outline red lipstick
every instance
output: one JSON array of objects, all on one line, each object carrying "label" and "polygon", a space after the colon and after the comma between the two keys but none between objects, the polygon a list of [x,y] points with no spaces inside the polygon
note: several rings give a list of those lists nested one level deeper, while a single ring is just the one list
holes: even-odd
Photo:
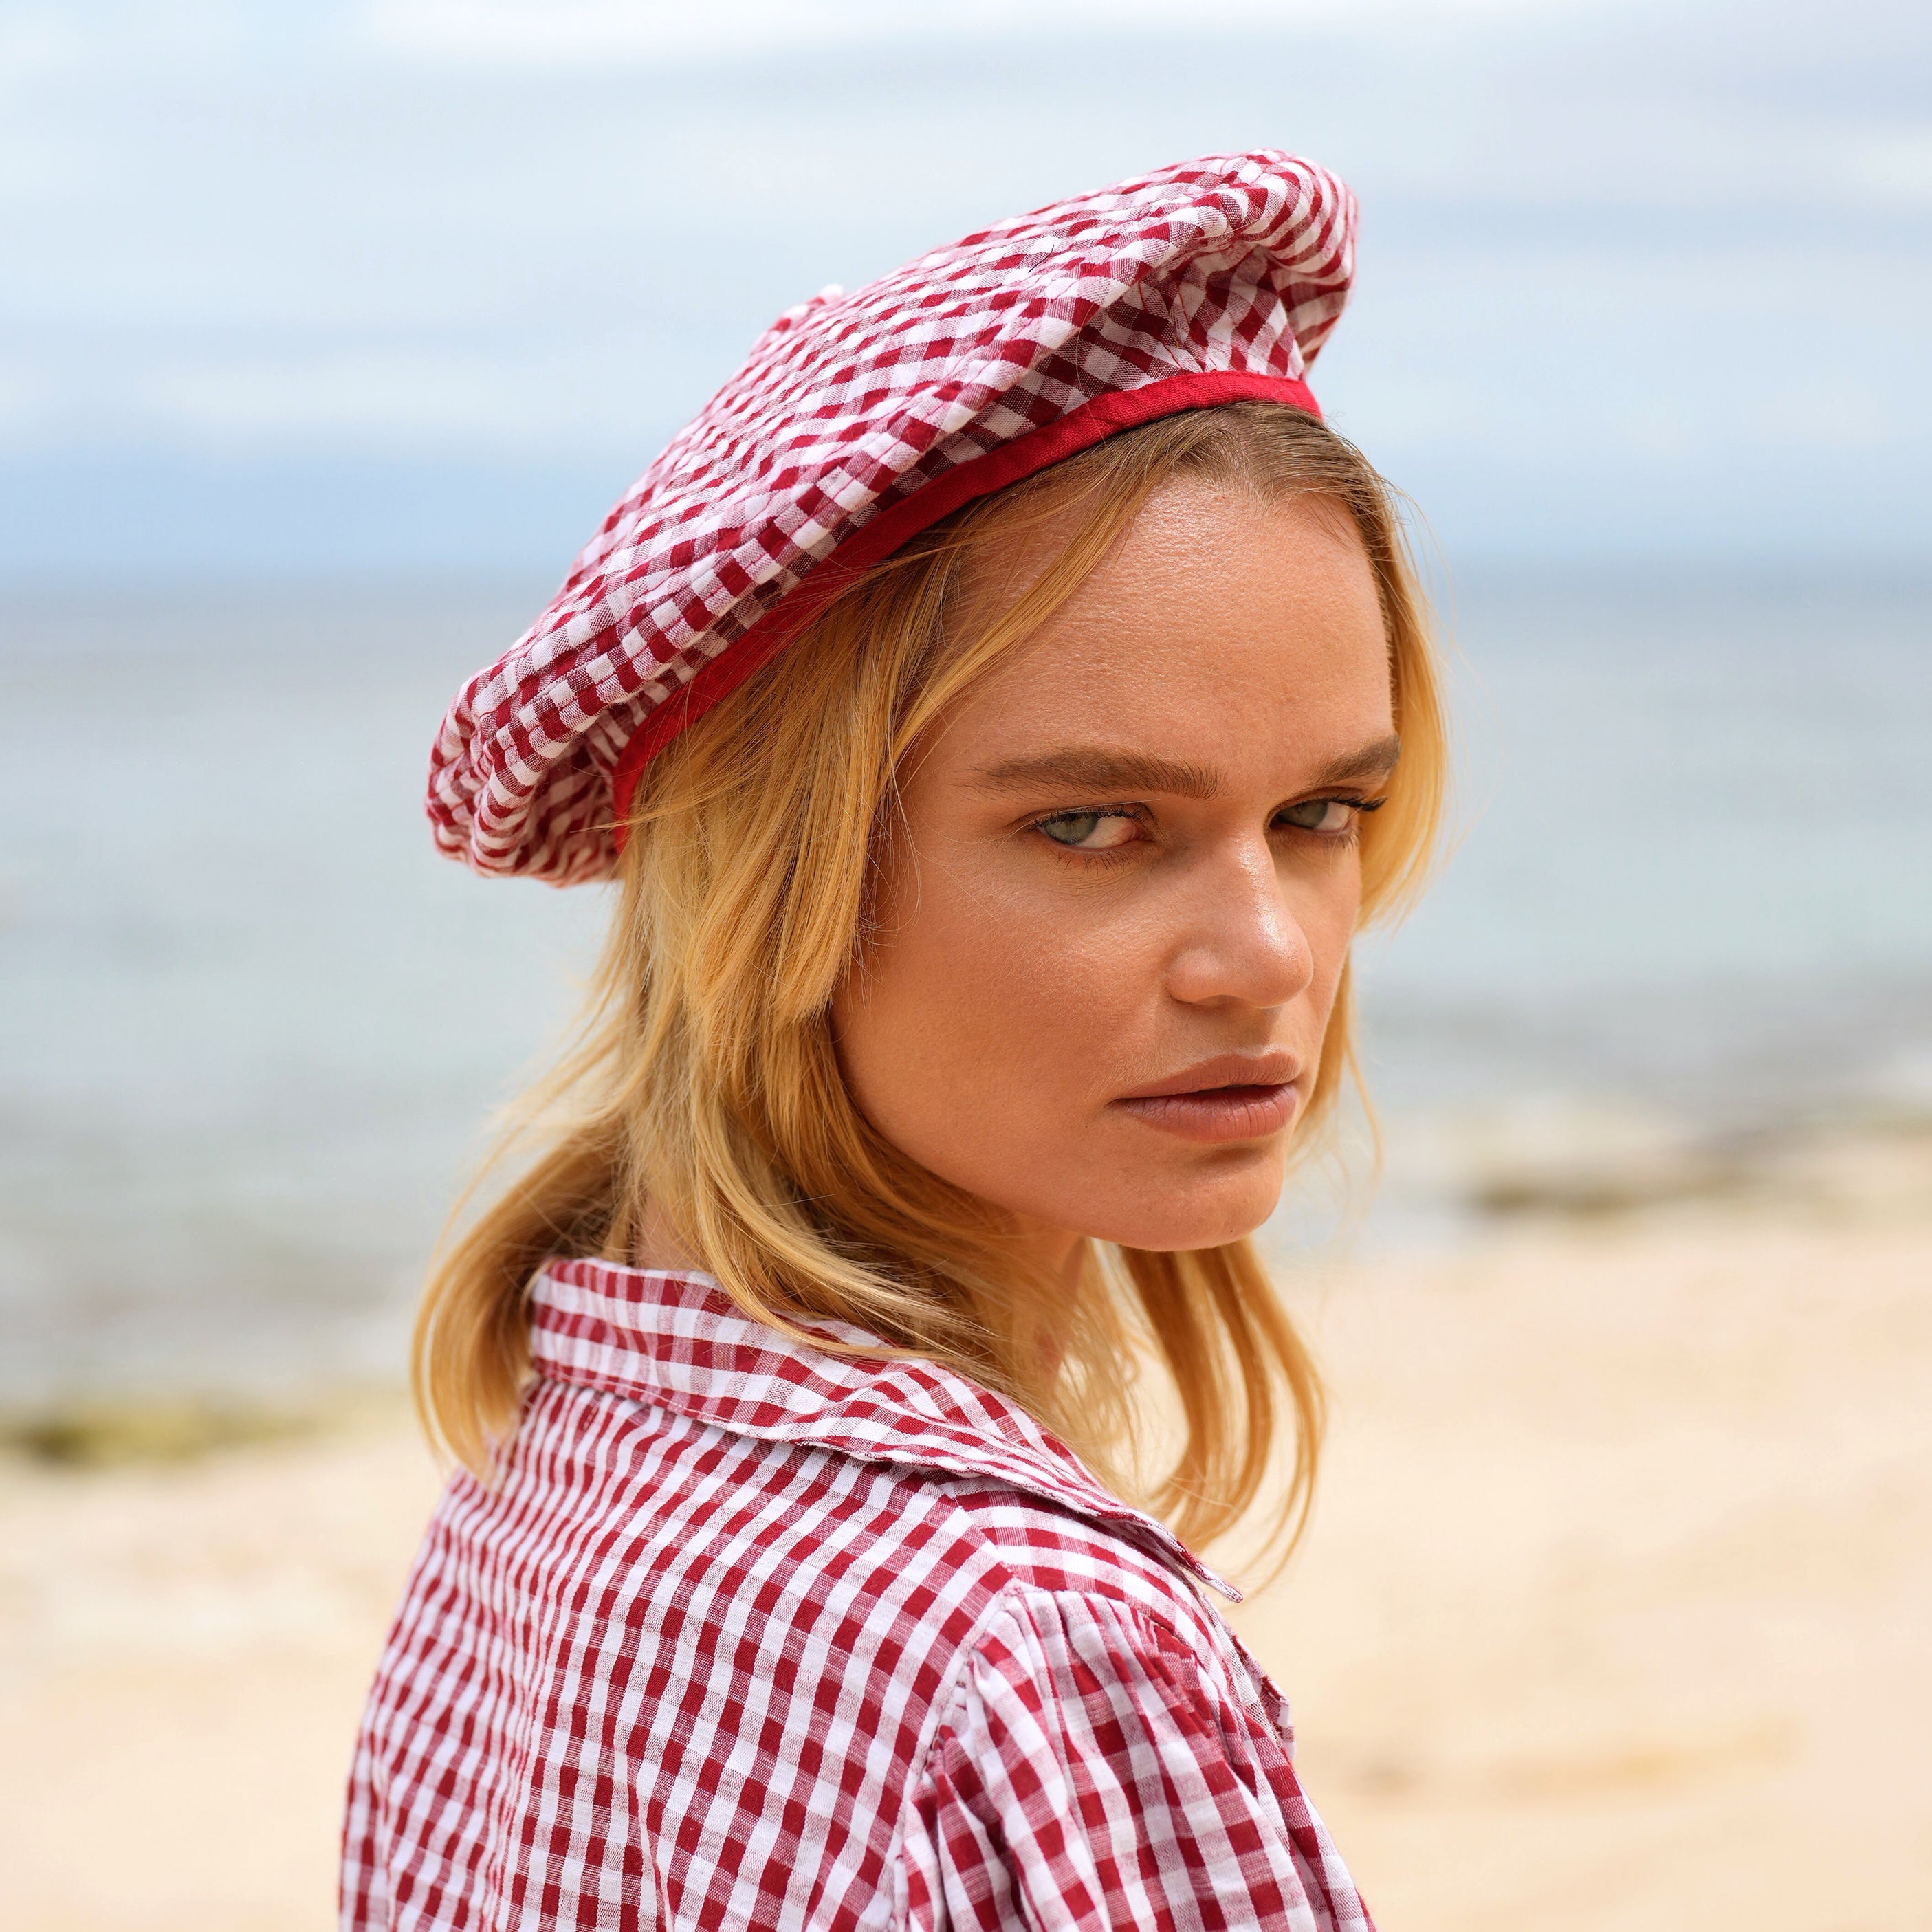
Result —
[{"label": "red lipstick", "polygon": [[1110,1104],[1147,1124],[1184,1138],[1206,1143],[1263,1139],[1282,1130],[1294,1116],[1299,1065],[1293,1056],[1277,1048],[1258,1054],[1221,1054],[1116,1099]]}]

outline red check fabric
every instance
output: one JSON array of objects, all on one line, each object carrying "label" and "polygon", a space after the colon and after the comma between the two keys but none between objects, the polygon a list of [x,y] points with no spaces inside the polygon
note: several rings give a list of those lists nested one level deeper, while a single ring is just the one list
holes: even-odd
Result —
[{"label": "red check fabric", "polygon": [[484,873],[525,873],[561,884],[608,875],[616,856],[612,824],[650,753],[770,658],[837,586],[829,560],[854,568],[877,560],[952,509],[1133,424],[1184,409],[1259,396],[1316,410],[1302,377],[1340,314],[1353,275],[1356,208],[1346,186],[1311,161],[1268,151],[1203,158],[1054,204],[963,238],[849,295],[832,288],[778,318],[730,379],[613,508],[552,602],[502,658],[470,680],[452,704],[433,748],[427,808],[440,848]]},{"label": "red check fabric", "polygon": [[536,1376],[496,1485],[457,1475],[435,1516],[377,1674],[353,1764],[344,1837],[341,1918],[345,1928],[690,1928],[692,1932],[877,1928],[1293,1928],[1293,1932],[1370,1932],[1348,1875],[1297,1782],[1286,1705],[1200,1593],[1220,1586],[1163,1526],[1110,1496],[1071,1454],[1010,1405],[930,1364],[832,1356],[743,1318],[710,1280],[578,1261],[551,1264],[532,1290]]}]

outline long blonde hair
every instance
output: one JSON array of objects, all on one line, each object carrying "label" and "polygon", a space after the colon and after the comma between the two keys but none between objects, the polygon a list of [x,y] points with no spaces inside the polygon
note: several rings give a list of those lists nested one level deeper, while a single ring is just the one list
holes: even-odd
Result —
[{"label": "long blonde hair", "polygon": [[[1001,1214],[914,1164],[865,1121],[841,1076],[829,1012],[835,991],[867,944],[870,886],[897,808],[896,778],[910,747],[991,664],[1038,626],[1100,562],[1155,488],[1184,476],[1275,499],[1310,494],[1330,502],[1359,533],[1380,592],[1402,757],[1383,810],[1364,822],[1363,921],[1396,913],[1424,883],[1440,823],[1447,771],[1446,721],[1427,620],[1389,489],[1354,447],[1308,416],[1276,404],[1243,402],[1155,421],[965,508],[850,584],[772,663],[656,756],[632,802],[614,913],[574,1048],[517,1111],[504,1145],[535,1157],[437,1257],[416,1324],[414,1388],[430,1434],[482,1474],[514,1422],[529,1367],[526,1293],[536,1270],[556,1253],[631,1261],[650,1202],[748,1317],[784,1330],[833,1318],[953,1369],[1013,1400],[1118,1482],[1132,1430],[1135,1365],[1150,1355],[1178,1394],[1178,1447],[1142,1498],[1195,1542],[1230,1528],[1263,1487],[1292,1412],[1293,1454],[1277,1522],[1298,1529],[1311,1496],[1323,1415],[1317,1373],[1250,1240],[1177,1253],[1091,1249],[1079,1292],[1032,1274]],[[1072,532],[1056,560],[1010,607],[974,628],[959,622],[966,574],[1046,519]],[[1352,994],[1346,970],[1300,1133],[1321,1128],[1355,1066]],[[1039,1348],[1038,1310],[1054,1308],[1054,1350]]]}]

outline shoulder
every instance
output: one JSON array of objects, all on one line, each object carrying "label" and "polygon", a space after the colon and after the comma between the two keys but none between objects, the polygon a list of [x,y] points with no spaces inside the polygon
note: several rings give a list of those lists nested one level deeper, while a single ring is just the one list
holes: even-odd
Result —
[{"label": "shoulder", "polygon": [[1308,1932],[1366,1932],[1360,1899],[1297,1780],[1286,1740],[1231,1670],[1186,1627],[1124,1596],[1010,1588],[966,1657],[906,1806],[900,1844],[904,1921],[914,1927],[964,1923],[1052,1924],[1099,1931],[1149,1924],[1287,1924]]},{"label": "shoulder", "polygon": [[696,1858],[667,1868],[668,1916],[711,1923],[718,1887],[768,1904],[746,1922],[832,1923],[840,1900],[869,1896],[905,1925],[990,1922],[978,1908],[1003,1887],[1022,1922],[1124,1924],[1064,1912],[1091,1864],[1218,1844],[1210,1892],[1232,1902],[1236,1882],[1282,1890],[1294,1867],[1277,1841],[1298,1798],[1285,1746],[1230,1635],[1172,1558],[1070,1505],[992,1476],[758,1436],[582,1384],[541,1382],[493,1483],[457,1476],[440,1508],[377,1677],[352,1778],[352,1822],[366,1860],[416,1861],[465,1899],[480,1884],[588,1900],[618,1895],[653,1845],[732,1845],[736,1865]]},{"label": "shoulder", "polygon": [[[762,1630],[769,1648],[812,1668],[820,1645],[832,1643],[890,1682],[894,1696],[921,1704],[944,1697],[963,1657],[1018,1603],[1061,1599],[1111,1606],[1114,1630],[1159,1632],[1218,1674],[1240,1667],[1227,1628],[1168,1557],[1116,1527],[997,1477],[887,1461],[796,1442],[765,1440],[596,1389],[554,1383],[539,1385],[498,1481],[489,1488],[459,1477],[446,1499],[436,1538],[476,1584],[476,1602],[501,1601],[503,1582],[578,1626],[580,1658],[610,1645],[630,1650],[674,1618],[680,1631]],[[706,1669],[729,1661],[714,1650]]]},{"label": "shoulder", "polygon": [[998,1580],[1003,1600],[999,1614],[1010,1618],[1030,1606],[1058,1605],[1100,1620],[1122,1641],[1131,1637],[1165,1646],[1179,1645],[1206,1667],[1220,1668],[1235,1654],[1231,1632],[1204,1600],[1200,1586],[1160,1548],[1122,1526],[983,1478],[936,1475],[929,1479],[933,1497],[950,1511],[961,1542],[982,1556]]},{"label": "shoulder", "polygon": [[[936,1736],[937,1748],[998,1763],[1008,1750],[1046,1748],[1060,1761],[1090,1751],[1116,1754],[1130,1733],[1166,1740],[1166,1757],[1184,1739],[1181,1756],[1202,1760],[1222,1756],[1228,1749],[1287,1759],[1289,1748],[1228,1646],[1217,1641],[1220,1620],[1172,1615],[1168,1605],[1120,1591],[1049,1589],[1014,1580],[991,1610],[964,1654]],[[996,1734],[1004,1743],[988,1750]]]},{"label": "shoulder", "polygon": [[1136,1534],[1131,1512],[1114,1523],[1018,1478],[795,1440],[771,1440],[596,1388],[548,1382],[538,1385],[496,1485],[459,1484],[469,1508],[516,1520],[527,1539],[536,1506],[546,1534],[566,1538],[585,1534],[642,1546],[674,1538],[688,1558],[693,1546],[770,1549],[781,1538],[793,1564],[838,1571],[848,1584],[884,1587],[908,1567],[932,1584],[942,1575],[974,1579],[975,1598],[986,1604],[1011,1589],[1118,1600],[1183,1624],[1208,1617],[1193,1582],[1154,1540]]}]

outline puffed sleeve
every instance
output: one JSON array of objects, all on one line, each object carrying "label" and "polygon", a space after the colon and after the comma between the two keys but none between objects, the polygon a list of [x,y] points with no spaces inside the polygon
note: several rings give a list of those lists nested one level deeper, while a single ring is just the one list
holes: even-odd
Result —
[{"label": "puffed sleeve", "polygon": [[920,1932],[1008,1932],[1021,1927],[1058,1932],[1148,1932],[1148,1928],[1292,1928],[1292,1932],[1372,1932],[1368,1918],[1321,1822],[1302,1794],[1283,1742],[1167,1624],[1130,1605],[1082,1595],[1027,1591],[1010,1596],[972,1653],[910,1802],[902,1845],[902,1922]]}]

